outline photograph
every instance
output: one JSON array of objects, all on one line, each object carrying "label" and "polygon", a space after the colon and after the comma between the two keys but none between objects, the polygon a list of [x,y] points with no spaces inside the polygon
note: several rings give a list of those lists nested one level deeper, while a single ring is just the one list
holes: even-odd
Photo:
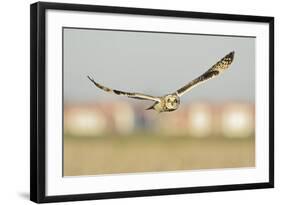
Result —
[{"label": "photograph", "polygon": [[62,48],[63,106],[62,110],[63,128],[63,177],[78,176],[119,175],[123,174],[173,172],[249,168],[256,166],[255,143],[255,110],[256,36],[223,35],[194,33],[185,33],[150,31],[72,27],[62,27]]},{"label": "photograph", "polygon": [[79,4],[37,2],[30,6],[30,123],[30,199],[38,203],[168,195],[268,188],[274,188],[274,17],[176,10]]}]

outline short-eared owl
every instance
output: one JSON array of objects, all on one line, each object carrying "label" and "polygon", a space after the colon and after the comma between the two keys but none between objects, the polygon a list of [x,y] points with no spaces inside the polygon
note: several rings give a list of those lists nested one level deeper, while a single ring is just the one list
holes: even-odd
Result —
[{"label": "short-eared owl", "polygon": [[229,67],[232,62],[234,58],[234,51],[228,54],[200,76],[190,82],[173,93],[158,97],[144,94],[141,93],[127,92],[122,91],[109,88],[102,85],[98,83],[92,78],[88,76],[89,79],[99,88],[107,92],[113,93],[119,95],[126,96],[130,98],[155,101],[155,103],[146,110],[152,109],[156,110],[158,112],[168,112],[176,110],[179,107],[180,103],[180,97],[187,92],[196,86],[206,81],[219,75],[220,74]]}]

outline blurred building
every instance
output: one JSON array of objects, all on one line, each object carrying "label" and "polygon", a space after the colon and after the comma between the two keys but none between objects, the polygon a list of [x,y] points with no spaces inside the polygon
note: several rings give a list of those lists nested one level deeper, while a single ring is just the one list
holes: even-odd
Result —
[{"label": "blurred building", "polygon": [[221,135],[222,135],[229,138],[238,138],[249,137],[254,135],[255,127],[255,109],[253,105],[252,104],[244,103],[225,103],[222,107],[220,114],[221,126],[220,125],[221,131]]},{"label": "blurred building", "polygon": [[205,103],[193,103],[187,107],[187,118],[188,120],[186,125],[188,128],[188,133],[190,136],[203,138],[202,137],[214,136],[215,133],[217,128],[216,123],[216,117],[215,117],[217,113],[215,107],[209,104]]},{"label": "blurred building", "polygon": [[102,136],[102,135],[114,132],[114,133],[121,134],[127,133],[132,131],[134,127],[134,112],[130,106],[126,103],[97,103],[93,104],[80,104],[64,105],[64,134],[70,136],[87,137]]},{"label": "blurred building", "polygon": [[182,105],[176,112],[158,113],[152,110],[147,111],[141,106],[133,106],[129,102],[123,102],[84,104],[74,104],[70,105],[66,104],[64,108],[64,132],[66,136],[88,137],[103,136],[107,134],[120,135],[128,135],[136,133],[150,133],[151,135],[177,137],[195,137],[199,138],[210,137],[216,137],[239,138],[254,136],[255,124],[255,111],[254,104],[242,102],[218,103],[196,102]]}]

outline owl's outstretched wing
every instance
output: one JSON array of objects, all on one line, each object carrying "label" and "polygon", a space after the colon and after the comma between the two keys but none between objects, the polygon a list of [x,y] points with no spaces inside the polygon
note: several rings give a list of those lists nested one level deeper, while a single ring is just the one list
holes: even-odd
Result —
[{"label": "owl's outstretched wing", "polygon": [[160,98],[158,97],[153,96],[140,93],[126,92],[109,88],[104,86],[100,84],[95,81],[94,80],[94,79],[89,76],[88,75],[89,80],[95,84],[95,86],[107,92],[116,94],[117,95],[126,96],[130,98],[132,98],[144,100],[150,100],[160,102]]},{"label": "owl's outstretched wing", "polygon": [[200,76],[190,82],[181,88],[176,91],[177,96],[181,96],[192,89],[193,88],[202,83],[207,81],[208,80],[217,76],[227,69],[233,61],[234,57],[234,51],[228,54],[214,65],[204,73]]}]

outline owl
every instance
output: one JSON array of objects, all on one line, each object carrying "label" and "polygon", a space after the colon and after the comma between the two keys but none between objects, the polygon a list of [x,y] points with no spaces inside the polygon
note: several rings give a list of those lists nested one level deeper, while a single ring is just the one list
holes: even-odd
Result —
[{"label": "owl", "polygon": [[174,111],[178,109],[180,105],[180,97],[198,85],[203,83],[219,75],[229,68],[234,59],[234,50],[220,60],[205,72],[201,75],[188,83],[176,91],[172,93],[166,95],[160,96],[154,96],[141,93],[133,92],[127,92],[109,88],[100,84],[95,81],[92,77],[88,76],[89,80],[98,88],[106,92],[131,98],[137,99],[154,101],[154,104],[153,104],[145,110],[154,110],[159,113],[164,112],[169,112]]}]

